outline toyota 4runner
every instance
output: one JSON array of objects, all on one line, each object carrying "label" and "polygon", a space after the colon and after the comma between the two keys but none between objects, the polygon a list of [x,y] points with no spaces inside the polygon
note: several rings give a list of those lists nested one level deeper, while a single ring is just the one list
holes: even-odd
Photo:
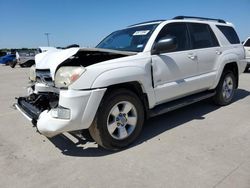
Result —
[{"label": "toyota 4runner", "polygon": [[216,105],[227,105],[231,103],[239,81],[239,74],[243,72],[246,66],[244,49],[236,33],[232,24],[220,19],[179,16],[169,20],[159,20],[132,25],[124,29],[113,32],[102,41],[94,48],[81,48],[55,49],[39,54],[35,57],[36,65],[30,69],[31,84],[28,89],[28,97],[18,97],[16,105],[17,109],[25,116],[36,125],[39,132],[47,137],[51,137],[61,133],[79,130],[87,130],[95,141],[104,148],[113,149],[120,149],[130,144],[137,138],[141,131],[145,120],[150,117],[165,113],[207,98],[212,98]]}]

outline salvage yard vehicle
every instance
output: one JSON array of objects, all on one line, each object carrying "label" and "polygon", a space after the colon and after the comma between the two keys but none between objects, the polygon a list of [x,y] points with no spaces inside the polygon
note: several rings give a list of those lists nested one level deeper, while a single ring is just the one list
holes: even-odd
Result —
[{"label": "salvage yard vehicle", "polygon": [[244,72],[247,72],[249,70],[250,66],[250,37],[243,43],[245,50],[247,64],[246,68]]},{"label": "salvage yard vehicle", "polygon": [[0,64],[8,65],[16,60],[16,56],[13,54],[7,54],[1,57],[0,58]]},{"label": "salvage yard vehicle", "polygon": [[17,62],[20,66],[21,67],[30,67],[35,64],[35,56],[37,53],[37,52],[33,50],[32,52],[28,52],[30,51],[26,52],[25,51],[23,52],[19,52],[19,59],[18,57]]},{"label": "salvage yard vehicle", "polygon": [[94,48],[71,48],[62,50],[58,49],[39,54],[35,58],[36,66],[31,68],[29,78],[33,83],[29,89],[29,96],[18,98],[16,106],[19,111],[37,126],[38,132],[50,138],[61,133],[79,130],[88,130],[93,139],[101,146],[105,148],[115,150],[123,148],[132,143],[140,135],[145,119],[165,113],[207,98],[212,98],[215,104],[223,106],[231,103],[239,83],[239,74],[243,72],[246,66],[244,49],[232,24],[220,19],[194,17],[179,16],[169,20],[158,20],[136,24],[114,32],[108,36]]},{"label": "salvage yard vehicle", "polygon": [[18,51],[20,52],[17,51],[16,54],[16,61],[15,61],[9,65],[13,68],[16,68],[14,67],[18,64],[21,67],[30,67],[35,64],[35,52],[26,52],[20,51],[22,52]]}]

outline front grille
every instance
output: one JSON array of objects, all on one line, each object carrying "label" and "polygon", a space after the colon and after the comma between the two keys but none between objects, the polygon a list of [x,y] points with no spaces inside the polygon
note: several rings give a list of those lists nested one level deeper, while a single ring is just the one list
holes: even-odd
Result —
[{"label": "front grille", "polygon": [[54,86],[54,83],[52,79],[51,74],[49,69],[45,69],[41,70],[42,69],[37,69],[36,72],[36,81],[39,83],[43,83],[50,86]]}]

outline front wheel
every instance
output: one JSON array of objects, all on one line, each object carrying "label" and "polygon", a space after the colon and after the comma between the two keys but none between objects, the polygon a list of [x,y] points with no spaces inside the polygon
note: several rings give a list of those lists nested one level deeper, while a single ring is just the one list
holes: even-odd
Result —
[{"label": "front wheel", "polygon": [[235,91],[236,87],[236,80],[235,76],[232,71],[228,71],[224,73],[223,74],[219,83],[216,89],[216,94],[214,98],[215,105],[216,104],[222,106],[223,106],[227,105],[231,103],[234,96]]},{"label": "front wheel", "polygon": [[89,129],[91,135],[96,142],[103,147],[108,149],[115,150],[123,148],[127,146],[133,142],[137,138],[141,131],[143,125],[144,119],[144,111],[142,102],[136,94],[128,90],[124,89],[121,89],[110,92],[105,95],[103,100],[99,108],[93,123]]}]

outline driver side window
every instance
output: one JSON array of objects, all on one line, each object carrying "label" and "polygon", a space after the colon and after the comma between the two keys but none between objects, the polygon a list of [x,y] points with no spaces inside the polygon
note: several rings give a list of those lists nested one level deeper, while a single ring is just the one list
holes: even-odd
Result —
[{"label": "driver side window", "polygon": [[168,24],[164,27],[163,28],[160,32],[156,40],[156,42],[157,42],[163,38],[167,36],[171,36],[176,38],[177,43],[177,47],[174,51],[170,51],[172,52],[181,51],[190,50],[190,44],[188,34],[187,25],[184,23],[171,23],[169,24]]}]

